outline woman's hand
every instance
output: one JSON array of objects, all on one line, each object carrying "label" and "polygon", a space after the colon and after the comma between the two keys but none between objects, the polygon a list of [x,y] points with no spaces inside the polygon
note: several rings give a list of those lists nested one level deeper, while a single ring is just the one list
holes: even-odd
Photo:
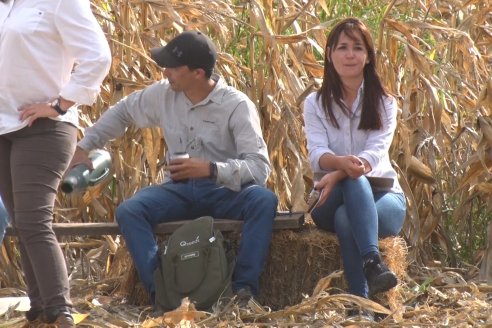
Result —
[{"label": "woman's hand", "polygon": [[338,163],[337,168],[344,171],[348,176],[355,179],[365,174],[366,168],[363,160],[356,156],[352,155],[346,156],[340,156],[336,158]]},{"label": "woman's hand", "polygon": [[28,121],[28,126],[32,126],[33,123],[36,119],[46,117],[55,117],[59,116],[58,112],[54,109],[53,109],[49,103],[37,103],[39,104],[34,104],[23,106],[20,110],[20,121]]},{"label": "woman's hand", "polygon": [[[28,121],[28,126],[32,126],[33,123],[36,119],[44,117],[56,117],[60,115],[51,105],[50,103],[35,103],[37,104],[25,105],[19,109],[20,113],[20,121]],[[59,97],[59,105],[62,111],[66,111],[75,104],[74,102],[63,98],[64,97]]]},{"label": "woman's hand", "polygon": [[325,174],[323,177],[314,187],[315,189],[320,190],[320,194],[319,199],[315,207],[316,208],[320,207],[327,199],[333,189],[337,183],[347,177],[346,172],[339,170]]}]

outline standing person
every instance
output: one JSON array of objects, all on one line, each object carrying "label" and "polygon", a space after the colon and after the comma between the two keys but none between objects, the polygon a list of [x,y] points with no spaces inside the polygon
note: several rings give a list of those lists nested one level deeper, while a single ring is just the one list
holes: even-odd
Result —
[{"label": "standing person", "polygon": [[91,11],[90,2],[85,0],[0,0],[0,193],[17,233],[22,266],[31,308],[26,314],[28,325],[36,325],[43,321],[59,327],[73,327],[74,323],[70,310],[72,306],[66,265],[63,254],[51,226],[55,200],[59,183],[71,159],[76,146],[78,118],[77,104],[93,104],[99,92],[101,83],[108,72],[111,59],[110,50],[102,30]]},{"label": "standing person", "polygon": [[3,241],[3,237],[4,239],[6,229],[9,224],[9,218],[6,209],[0,197],[0,248]]},{"label": "standing person", "polygon": [[[259,279],[268,253],[278,198],[265,185],[271,169],[266,144],[262,136],[259,117],[254,104],[246,95],[227,85],[223,78],[213,73],[217,55],[214,45],[209,38],[200,32],[188,31],[177,36],[164,47],[151,50],[151,56],[162,69],[166,78],[140,91],[134,92],[106,111],[92,127],[86,130],[85,137],[79,142],[71,166],[81,162],[90,165],[87,155],[90,150],[103,147],[107,141],[121,136],[130,124],[140,127],[161,127],[168,148],[166,156],[170,168],[163,183],[144,188],[118,206],[116,218],[140,277],[153,302],[155,295],[153,274],[158,262],[158,247],[152,229],[160,223],[209,215],[214,217],[244,220],[244,224],[233,279],[232,289],[241,305],[245,305],[259,290]],[[189,158],[171,159],[170,154],[188,152]]]},{"label": "standing person", "polygon": [[341,20],[329,33],[325,50],[323,83],[320,90],[309,95],[304,103],[304,116],[309,158],[317,182],[314,187],[320,191],[320,200],[310,215],[319,228],[336,233],[340,243],[345,275],[347,279],[350,293],[365,297],[389,290],[397,285],[397,278],[382,261],[378,247],[378,237],[395,236],[400,232],[405,216],[406,209],[405,198],[398,181],[396,173],[390,164],[389,150],[397,123],[397,102],[386,91],[375,68],[376,61],[373,41],[367,27],[355,17]]}]

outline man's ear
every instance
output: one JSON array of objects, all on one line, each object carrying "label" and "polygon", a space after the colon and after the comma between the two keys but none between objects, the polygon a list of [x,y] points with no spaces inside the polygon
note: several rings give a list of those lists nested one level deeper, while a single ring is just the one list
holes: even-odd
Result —
[{"label": "man's ear", "polygon": [[195,68],[195,72],[201,77],[206,75],[206,74],[205,70],[201,68],[197,68],[196,70]]}]

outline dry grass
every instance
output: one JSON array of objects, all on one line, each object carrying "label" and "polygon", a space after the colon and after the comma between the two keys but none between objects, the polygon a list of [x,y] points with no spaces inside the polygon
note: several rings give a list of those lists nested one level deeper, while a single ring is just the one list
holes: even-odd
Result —
[{"label": "dry grass", "polygon": [[[114,257],[102,251],[104,245],[92,252],[88,256],[68,264],[72,269],[71,284],[72,298],[80,320],[79,327],[129,327],[133,326],[150,327],[310,327],[343,326],[354,324],[369,326],[399,327],[403,325],[428,326],[478,327],[492,324],[492,309],[489,295],[492,290],[490,286],[476,284],[470,281],[467,270],[432,268],[412,265],[409,269],[405,260],[406,246],[400,237],[381,240],[380,245],[385,260],[401,279],[398,287],[374,301],[343,293],[345,286],[338,256],[339,250],[335,237],[308,226],[300,232],[280,231],[275,233],[274,242],[276,247],[272,249],[265,274],[262,278],[262,293],[259,298],[261,306],[252,302],[248,311],[241,311],[234,303],[224,302],[222,307],[206,312],[195,311],[190,304],[184,303],[180,309],[166,313],[162,318],[152,319],[148,317],[151,310],[136,278],[125,249],[120,247]],[[360,307],[378,313],[385,318],[377,323],[359,319],[351,319],[346,316],[346,310]],[[0,327],[20,327],[24,322],[21,314],[13,309],[2,315],[3,323]],[[0,296],[25,295],[20,289],[0,289]],[[104,270],[105,263],[114,261],[111,272],[102,277],[95,274]],[[84,279],[83,267],[92,269],[93,277]]]}]

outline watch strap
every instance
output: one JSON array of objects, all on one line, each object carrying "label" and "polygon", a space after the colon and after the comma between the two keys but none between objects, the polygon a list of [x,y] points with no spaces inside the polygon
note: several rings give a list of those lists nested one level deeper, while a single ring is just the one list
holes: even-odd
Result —
[{"label": "watch strap", "polygon": [[59,115],[63,115],[67,113],[67,111],[64,111],[60,106],[60,100],[58,97],[52,104],[51,102],[51,106]]},{"label": "watch strap", "polygon": [[210,178],[215,181],[217,178],[218,171],[217,166],[218,165],[214,162],[210,162],[209,171],[210,169]]}]

